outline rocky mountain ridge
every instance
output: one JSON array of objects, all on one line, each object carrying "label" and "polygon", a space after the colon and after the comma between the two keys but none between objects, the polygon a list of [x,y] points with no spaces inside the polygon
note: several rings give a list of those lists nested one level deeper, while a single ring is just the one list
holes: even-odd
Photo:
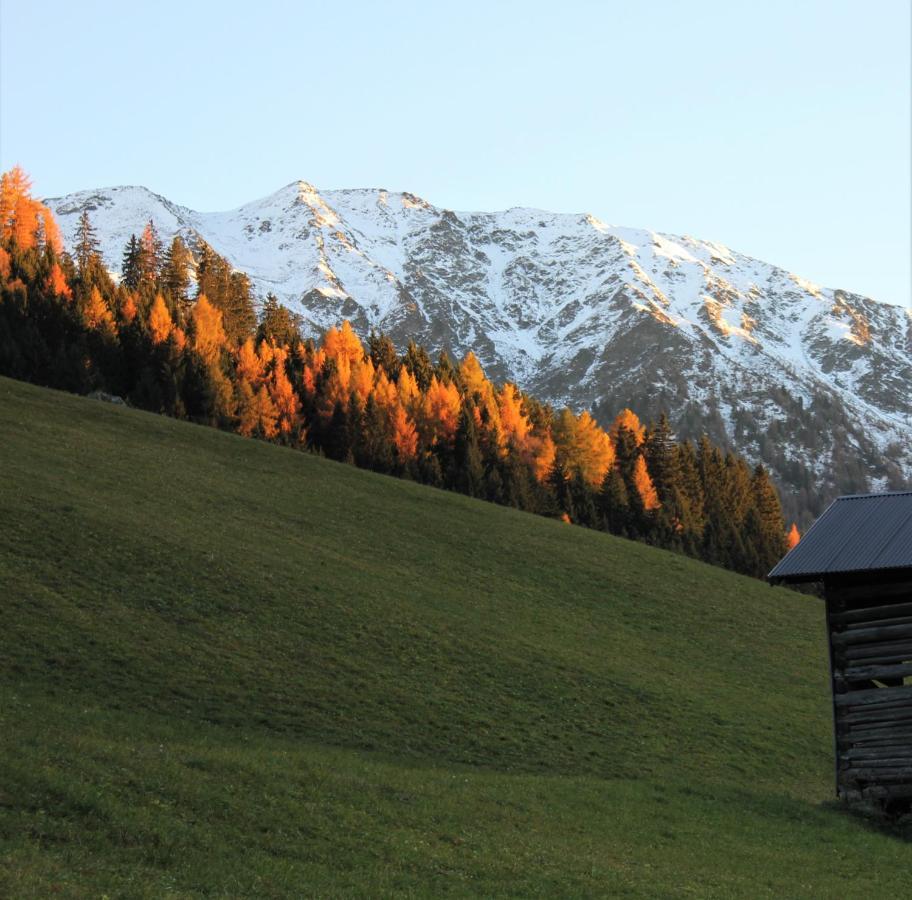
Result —
[{"label": "rocky mountain ridge", "polygon": [[496,213],[464,213],[438,208],[411,194],[377,190],[319,191],[306,182],[294,182],[268,197],[227,212],[200,214],[137,186],[86,191],[48,200],[69,243],[82,210],[88,210],[110,269],[118,271],[123,245],[151,219],[165,240],[180,232],[191,246],[201,238],[248,275],[260,299],[270,292],[301,316],[314,334],[347,317],[361,334],[382,329],[401,347],[410,339],[460,357],[471,348],[496,380],[508,379],[553,404],[592,409],[604,423],[627,404],[647,419],[665,409],[682,438],[705,432],[755,462],[767,464],[784,489],[786,511],[805,525],[837,493],[909,486],[912,475],[912,313],[837,289],[819,287],[792,273],[711,242],[606,224],[590,215],[562,215],[522,207]]}]

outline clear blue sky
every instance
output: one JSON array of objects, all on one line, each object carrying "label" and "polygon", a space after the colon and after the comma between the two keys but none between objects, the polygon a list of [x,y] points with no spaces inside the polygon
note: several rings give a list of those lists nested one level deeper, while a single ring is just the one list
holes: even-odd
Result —
[{"label": "clear blue sky", "polygon": [[301,177],[322,188],[369,187],[409,190],[448,208],[488,210],[524,205],[566,212],[591,212],[606,221],[717,240],[829,286],[847,288],[898,304],[910,303],[910,0],[791,0],[787,2],[631,2],[388,2],[122,3],[0,0],[0,162],[4,169],[19,161],[31,174],[41,196],[124,183],[142,184],[196,210],[230,209]]}]

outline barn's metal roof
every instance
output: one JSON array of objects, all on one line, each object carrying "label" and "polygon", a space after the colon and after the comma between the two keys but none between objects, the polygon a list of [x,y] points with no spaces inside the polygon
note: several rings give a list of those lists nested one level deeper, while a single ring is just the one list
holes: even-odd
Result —
[{"label": "barn's metal roof", "polygon": [[912,568],[912,491],[843,496],[834,501],[815,522],[794,548],[782,559],[768,575],[769,581],[818,581],[826,574],[878,571],[893,569]]}]

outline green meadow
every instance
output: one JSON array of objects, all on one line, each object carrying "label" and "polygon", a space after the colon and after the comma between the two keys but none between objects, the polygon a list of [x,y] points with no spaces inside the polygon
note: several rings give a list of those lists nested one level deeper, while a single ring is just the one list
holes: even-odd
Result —
[{"label": "green meadow", "polygon": [[908,836],[848,814],[833,801],[831,728],[823,612],[820,601],[650,547],[189,424],[0,378],[0,897],[86,897],[870,897],[908,894],[912,858]]}]

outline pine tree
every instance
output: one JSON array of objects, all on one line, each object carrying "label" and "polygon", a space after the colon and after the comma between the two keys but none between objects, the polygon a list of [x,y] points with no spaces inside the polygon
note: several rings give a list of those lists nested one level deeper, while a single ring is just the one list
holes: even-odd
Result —
[{"label": "pine tree", "polygon": [[134,291],[138,288],[142,275],[141,247],[136,235],[132,234],[123,252],[121,270],[121,284],[129,290]]},{"label": "pine tree", "polygon": [[84,209],[81,213],[77,227],[74,254],[78,267],[80,277],[85,279],[92,259],[98,256],[99,250],[99,244],[96,233],[88,215],[88,211]]},{"label": "pine tree", "polygon": [[428,389],[434,374],[433,367],[426,351],[423,347],[416,345],[414,341],[409,341],[406,352],[403,358],[403,364],[415,380],[419,390],[424,394]]},{"label": "pine tree", "polygon": [[229,340],[235,345],[254,333],[256,326],[256,317],[251,296],[249,278],[241,272],[233,272],[229,263],[204,242],[200,240],[197,270],[197,298],[204,293],[211,304],[222,312],[224,329]]},{"label": "pine tree", "polygon": [[760,567],[757,575],[762,576],[772,568],[787,551],[787,543],[780,501],[777,493],[763,465],[759,465],[755,468],[751,482],[751,490],[756,518],[755,533],[751,536],[755,542],[756,552]]},{"label": "pine tree", "polygon": [[599,496],[599,510],[605,530],[617,535],[626,535],[630,522],[630,509],[627,489],[623,478],[615,466],[606,475]]},{"label": "pine tree", "polygon": [[571,504],[574,511],[573,522],[584,527],[591,528],[598,527],[600,518],[596,503],[596,496],[590,483],[581,472],[577,470],[569,481],[569,491],[571,498]]},{"label": "pine tree", "polygon": [[675,524],[675,530],[681,537],[685,551],[695,554],[705,526],[704,506],[705,501],[696,452],[688,441],[677,444],[676,451],[677,463],[681,493],[681,503],[679,511],[679,522]]},{"label": "pine tree", "polygon": [[565,514],[569,521],[575,521],[576,512],[573,501],[574,497],[570,485],[570,476],[561,462],[557,461],[554,465],[547,479],[547,484],[553,495],[557,512]]},{"label": "pine tree", "polygon": [[481,497],[484,493],[484,470],[475,421],[474,408],[467,404],[461,408],[455,439],[454,451],[455,473],[454,478],[456,490],[473,497]]},{"label": "pine tree", "polygon": [[368,341],[368,352],[377,370],[383,369],[391,381],[395,381],[398,377],[402,363],[397,354],[392,340],[386,335],[371,330]]},{"label": "pine tree", "polygon": [[162,262],[162,245],[153,221],[150,219],[143,230],[140,240],[139,267],[139,287],[152,290],[156,287]]},{"label": "pine tree", "polygon": [[300,317],[292,313],[284,306],[280,304],[274,294],[269,293],[264,301],[257,333],[257,341],[266,340],[278,345],[293,346],[300,338],[301,322]]},{"label": "pine tree", "polygon": [[740,527],[745,520],[748,511],[753,502],[751,494],[751,472],[744,460],[730,453],[726,453],[723,473],[724,487],[724,503],[736,527]]},{"label": "pine tree", "polygon": [[744,557],[738,545],[740,540],[740,523],[736,520],[733,506],[728,495],[729,488],[725,461],[719,449],[710,443],[704,434],[699,441],[697,452],[697,463],[704,499],[705,523],[702,544],[702,557],[713,564],[731,567],[732,559]]},{"label": "pine tree", "polygon": [[687,517],[687,501],[684,487],[680,453],[673,436],[667,417],[663,411],[657,424],[647,429],[642,450],[649,472],[652,477],[661,505],[654,515],[655,543],[670,547],[683,547],[684,541],[682,535]]},{"label": "pine tree", "polygon": [[449,384],[458,382],[458,373],[448,353],[443,349],[438,356],[438,361],[435,367],[435,373],[439,381],[443,383]]},{"label": "pine tree", "polygon": [[365,404],[361,430],[355,451],[355,461],[360,466],[382,472],[391,472],[394,466],[393,451],[388,418],[372,393],[370,393]]},{"label": "pine tree", "polygon": [[229,279],[229,294],[224,310],[227,322],[226,330],[234,343],[242,339],[255,333],[257,323],[249,277],[243,272],[232,272]]},{"label": "pine tree", "polygon": [[675,444],[667,416],[663,411],[656,426],[647,429],[643,446],[643,452],[649,472],[652,478],[660,500],[665,504],[672,500],[675,493],[680,490],[680,466]]},{"label": "pine tree", "polygon": [[637,461],[640,457],[639,444],[636,433],[624,424],[617,424],[613,429],[616,465],[627,486],[628,491],[635,490],[634,475]]},{"label": "pine tree", "polygon": [[185,243],[179,235],[175,235],[163,256],[161,274],[161,287],[166,291],[177,308],[185,312],[188,304],[190,279],[190,268],[192,261],[192,256]]},{"label": "pine tree", "polygon": [[349,427],[349,417],[346,405],[339,399],[334,405],[330,419],[323,436],[322,446],[327,456],[331,459],[344,462],[349,460],[352,454],[351,431]]}]

